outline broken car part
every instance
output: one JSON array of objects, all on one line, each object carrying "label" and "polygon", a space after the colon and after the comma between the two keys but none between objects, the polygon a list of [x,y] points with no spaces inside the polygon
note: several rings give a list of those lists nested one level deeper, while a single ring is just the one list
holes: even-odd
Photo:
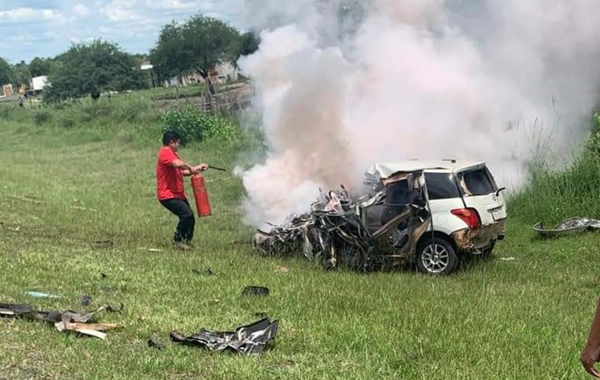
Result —
[{"label": "broken car part", "polygon": [[249,325],[238,327],[235,332],[213,332],[208,330],[202,329],[196,334],[186,337],[175,331],[170,334],[172,341],[185,344],[198,346],[217,351],[228,350],[244,354],[258,354],[262,353],[265,347],[271,340],[275,339],[278,328],[278,320],[269,321],[268,317]]},{"label": "broken car part", "polygon": [[81,300],[81,305],[86,307],[90,305],[93,301],[92,297],[85,295],[87,296],[83,296]]},{"label": "broken car part", "polygon": [[403,173],[397,173],[382,181],[373,181],[372,191],[357,199],[353,199],[345,188],[321,194],[319,198],[311,207],[311,212],[300,215],[292,215],[282,226],[274,226],[269,232],[260,230],[253,236],[253,248],[266,255],[293,255],[300,253],[310,260],[322,261],[326,268],[332,268],[342,264],[355,269],[365,269],[380,264],[400,265],[407,261],[415,250],[417,242],[431,224],[430,215],[425,207],[424,180],[422,171]]},{"label": "broken car part", "polygon": [[265,297],[269,295],[269,289],[265,287],[253,286],[248,286],[246,287],[245,287],[242,293],[242,295],[247,296],[261,296]]},{"label": "broken car part", "polygon": [[118,324],[104,324],[92,323],[95,314],[104,311],[113,311],[114,309],[108,306],[103,306],[93,311],[83,314],[68,310],[63,312],[57,311],[35,311],[30,305],[4,304],[0,304],[0,316],[4,317],[19,318],[23,318],[31,320],[43,321],[54,324],[55,328],[59,331],[70,331],[95,337],[101,339],[105,339],[105,331],[118,328]]},{"label": "broken car part", "polygon": [[586,231],[600,230],[600,220],[586,218],[584,217],[573,217],[564,220],[555,227],[551,229],[544,229],[542,222],[540,222],[533,226],[534,230],[544,237],[557,237],[580,233]]}]

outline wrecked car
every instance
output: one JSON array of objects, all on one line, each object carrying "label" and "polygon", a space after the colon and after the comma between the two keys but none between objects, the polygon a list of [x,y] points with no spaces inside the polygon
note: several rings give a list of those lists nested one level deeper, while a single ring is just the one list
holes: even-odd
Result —
[{"label": "wrecked car", "polygon": [[437,275],[449,274],[457,268],[460,254],[490,255],[496,242],[504,238],[507,218],[505,201],[502,192],[505,188],[498,188],[491,173],[483,162],[458,162],[451,160],[428,162],[415,160],[396,163],[376,164],[369,168],[365,174],[365,184],[369,187],[360,197],[354,197],[344,188],[321,194],[309,213],[290,216],[284,225],[274,227],[269,231],[258,230],[253,239],[253,247],[259,252],[269,255],[292,255],[300,253],[309,259],[322,261],[327,269],[342,265],[361,270],[415,264],[422,273]]}]

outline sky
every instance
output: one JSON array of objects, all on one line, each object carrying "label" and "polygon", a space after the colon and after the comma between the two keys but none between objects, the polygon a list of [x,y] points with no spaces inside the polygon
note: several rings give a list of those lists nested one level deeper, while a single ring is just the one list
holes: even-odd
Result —
[{"label": "sky", "polygon": [[172,20],[183,21],[193,14],[199,13],[220,19],[238,28],[242,28],[243,10],[239,0],[0,0],[0,55],[14,65],[22,60],[28,62],[35,57],[53,57],[67,50],[74,43],[86,42],[95,38],[100,38],[117,43],[129,53],[147,53],[155,44],[161,27]]}]

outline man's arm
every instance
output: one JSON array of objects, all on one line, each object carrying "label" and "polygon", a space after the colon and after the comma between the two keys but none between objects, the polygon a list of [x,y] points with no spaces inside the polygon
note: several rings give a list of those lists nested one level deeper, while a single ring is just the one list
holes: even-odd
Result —
[{"label": "man's arm", "polygon": [[176,159],[171,162],[171,165],[175,168],[179,169],[183,171],[189,171],[187,172],[193,171],[193,167],[185,162],[179,159]]},{"label": "man's arm", "polygon": [[[202,164],[195,166],[191,166],[184,162],[180,160],[176,160],[172,163],[173,167],[180,169],[181,173],[185,176],[190,176],[201,171],[206,171],[210,167],[206,164]],[[176,165],[180,163],[184,165],[178,166]]]},{"label": "man's arm", "polygon": [[587,343],[581,355],[580,359],[586,371],[591,375],[600,379],[600,373],[593,367],[600,359],[600,302],[599,300],[589,333]]}]

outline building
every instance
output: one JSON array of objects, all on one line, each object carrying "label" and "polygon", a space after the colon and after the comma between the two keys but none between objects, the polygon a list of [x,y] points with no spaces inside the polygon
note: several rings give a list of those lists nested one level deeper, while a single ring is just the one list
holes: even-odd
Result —
[{"label": "building", "polygon": [[0,94],[0,97],[11,97],[13,94],[13,89],[12,84],[6,84],[1,87],[2,91]]}]

